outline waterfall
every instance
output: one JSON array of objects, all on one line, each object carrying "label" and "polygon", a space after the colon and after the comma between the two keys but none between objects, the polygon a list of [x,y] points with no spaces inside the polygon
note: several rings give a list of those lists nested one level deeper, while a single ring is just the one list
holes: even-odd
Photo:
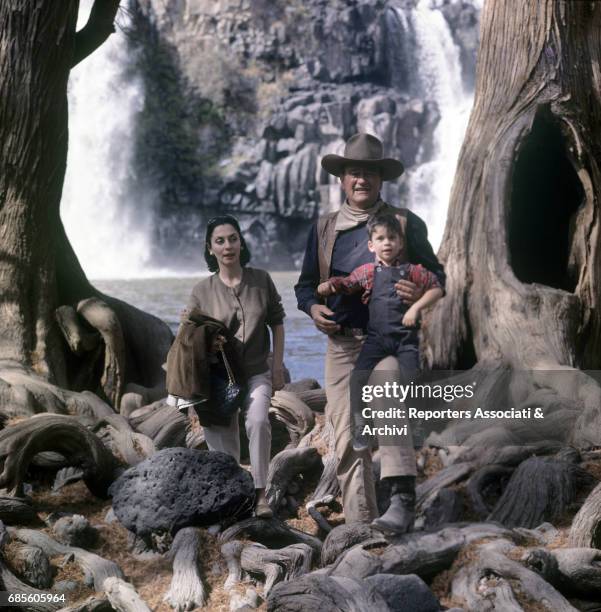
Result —
[{"label": "waterfall", "polygon": [[[129,62],[127,42],[123,31],[117,26],[117,31],[100,47],[71,71],[68,90],[69,108],[69,148],[65,181],[61,206],[61,215],[67,234],[85,272],[91,278],[128,278],[152,275],[157,272],[146,268],[150,257],[153,220],[153,194],[136,192],[132,187],[132,163],[135,116],[143,106],[143,93],[140,80],[127,71]],[[82,0],[78,17],[78,30],[87,22],[93,0]],[[125,16],[119,13],[118,22],[122,22]]]},{"label": "waterfall", "polygon": [[440,116],[433,137],[434,151],[429,159],[419,159],[415,168],[408,172],[409,207],[424,219],[428,227],[430,241],[436,251],[440,244],[446,220],[448,205],[458,157],[467,125],[473,100],[473,92],[466,92],[463,86],[459,48],[454,43],[450,29],[441,11],[436,8],[433,0],[419,0],[416,6],[410,10],[395,8],[403,33],[408,36],[407,23],[411,31],[415,67],[410,79],[411,88],[417,97],[435,104]]}]

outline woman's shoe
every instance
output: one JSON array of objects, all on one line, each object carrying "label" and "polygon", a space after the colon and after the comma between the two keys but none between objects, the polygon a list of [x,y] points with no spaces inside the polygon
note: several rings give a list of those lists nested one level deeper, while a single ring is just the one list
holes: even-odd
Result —
[{"label": "woman's shoe", "polygon": [[273,512],[269,504],[265,501],[261,501],[256,504],[255,510],[255,517],[260,518],[268,519],[273,517]]}]

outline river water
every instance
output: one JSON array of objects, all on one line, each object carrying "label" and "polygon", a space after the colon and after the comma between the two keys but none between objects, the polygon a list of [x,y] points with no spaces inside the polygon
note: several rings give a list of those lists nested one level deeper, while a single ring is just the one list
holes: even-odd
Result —
[{"label": "river water", "polygon": [[[273,272],[271,275],[280,294],[286,312],[285,325],[286,338],[285,361],[293,380],[304,378],[315,378],[323,385],[323,371],[326,342],[326,337],[317,331],[309,317],[297,309],[293,287],[298,277],[298,272]],[[186,303],[194,284],[200,280],[203,276],[174,278],[98,280],[92,282],[100,291],[129,303],[164,320],[175,333],[179,322],[179,315]]]}]

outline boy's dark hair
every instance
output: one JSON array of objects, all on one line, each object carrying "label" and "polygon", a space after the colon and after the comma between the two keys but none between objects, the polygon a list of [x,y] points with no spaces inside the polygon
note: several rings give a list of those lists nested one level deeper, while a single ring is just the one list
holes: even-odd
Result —
[{"label": "boy's dark hair", "polygon": [[376,227],[384,227],[391,233],[401,236],[402,232],[400,223],[397,217],[391,213],[377,213],[368,220],[366,228],[370,239],[371,239]]},{"label": "boy's dark hair", "polygon": [[218,226],[228,224],[233,226],[237,232],[240,238],[241,247],[240,254],[240,263],[243,268],[250,260],[251,255],[236,218],[230,215],[219,215],[210,219],[207,223],[205,238],[205,248],[204,257],[209,271],[214,272],[218,271],[219,267],[216,257],[210,254],[210,248],[211,238],[214,231]]}]

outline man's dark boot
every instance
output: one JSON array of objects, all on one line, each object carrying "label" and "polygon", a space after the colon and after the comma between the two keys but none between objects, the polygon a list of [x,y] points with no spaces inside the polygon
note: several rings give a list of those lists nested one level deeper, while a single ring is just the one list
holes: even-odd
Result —
[{"label": "man's dark boot", "polygon": [[374,520],[370,525],[382,531],[400,535],[413,530],[415,515],[415,477],[411,476],[388,477],[391,484],[391,490],[390,505],[384,514],[379,518]]}]

